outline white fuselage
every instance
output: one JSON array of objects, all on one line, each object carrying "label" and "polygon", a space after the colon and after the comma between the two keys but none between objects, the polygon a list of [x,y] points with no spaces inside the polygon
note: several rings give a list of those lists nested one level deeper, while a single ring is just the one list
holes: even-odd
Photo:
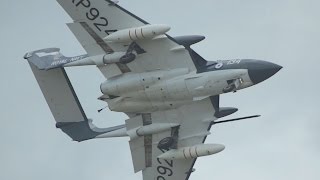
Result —
[{"label": "white fuselage", "polygon": [[159,110],[163,110],[177,107],[190,102],[204,99],[208,97],[220,94],[225,93],[224,89],[230,86],[230,81],[237,81],[236,88],[231,90],[233,91],[248,87],[253,85],[249,77],[247,69],[234,69],[211,71],[197,74],[196,72],[189,72],[188,69],[180,68],[182,69],[177,69],[162,71],[155,71],[143,73],[127,73],[107,80],[101,84],[101,92],[114,98],[107,99],[110,109],[114,111],[127,112],[151,112]]}]

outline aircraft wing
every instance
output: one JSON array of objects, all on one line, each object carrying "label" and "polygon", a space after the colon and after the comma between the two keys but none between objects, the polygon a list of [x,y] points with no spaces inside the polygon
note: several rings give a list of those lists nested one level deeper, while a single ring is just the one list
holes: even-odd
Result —
[{"label": "aircraft wing", "polygon": [[196,160],[196,152],[193,150],[184,152],[184,157],[181,159],[175,159],[171,160],[159,158],[160,155],[164,154],[167,150],[160,147],[158,147],[160,141],[167,137],[175,137],[177,142],[176,147],[190,147],[204,143],[206,136],[210,134],[210,128],[212,124],[211,122],[216,119],[214,116],[215,111],[213,101],[209,98],[200,101],[196,101],[191,104],[175,109],[164,111],[155,112],[150,114],[143,114],[127,120],[126,125],[129,136],[131,131],[137,132],[136,127],[146,126],[150,124],[153,124],[159,127],[165,124],[171,125],[171,129],[154,134],[137,137],[133,137],[131,136],[130,145],[135,173],[142,170],[144,180],[180,180],[188,179],[193,170],[193,166]]},{"label": "aircraft wing", "polygon": [[[89,56],[108,54],[114,52],[120,52],[127,51],[132,42],[130,43],[108,42],[103,39],[113,33],[120,30],[136,27],[140,27],[148,24],[147,22],[136,16],[110,0],[57,0],[60,4],[75,22],[67,24],[70,29],[87,52]],[[190,49],[190,43],[195,43],[192,39],[188,39],[188,43],[181,42],[167,35],[164,35],[148,40],[139,40],[134,41],[137,52],[137,58],[133,61],[127,64],[116,63],[98,67],[103,74],[107,78],[127,72],[144,72],[162,69],[187,68],[191,71],[196,70],[196,66],[194,61],[201,61],[196,53]],[[196,37],[196,42],[201,40],[205,37]],[[196,56],[198,58],[192,58]]]},{"label": "aircraft wing", "polygon": [[[166,34],[161,35],[152,39],[138,39],[132,42],[115,42],[105,41],[106,37],[114,33],[125,29],[146,26],[147,22],[136,16],[110,0],[57,0],[74,21],[68,24],[69,27],[88,54],[88,56],[94,56],[116,52],[125,52],[132,48],[136,51],[137,55],[135,60],[127,64],[117,63],[100,66],[97,66],[107,79],[108,78],[124,73],[131,72],[137,73],[158,70],[163,70],[179,68],[185,68],[191,71],[196,71],[201,63],[207,62],[191,49],[190,45],[203,39],[202,37],[193,36],[187,38],[183,37],[173,38]],[[154,112],[149,114],[133,115],[126,122],[126,130],[130,137],[130,145],[132,156],[133,164],[135,172],[142,171],[144,180],[167,180],[188,179],[191,173],[196,160],[194,152],[185,155],[185,159],[166,160],[158,157],[168,151],[158,147],[160,141],[168,137],[176,137],[176,147],[191,147],[197,145],[202,144],[209,133],[211,123],[215,118],[215,109],[210,98],[206,98],[172,110]],[[155,125],[158,127],[171,127],[158,133],[153,133],[148,135],[138,136],[134,135],[139,127],[145,127],[149,125]]]},{"label": "aircraft wing", "polygon": [[[198,155],[197,149],[192,147],[203,144],[213,122],[219,117],[223,116],[219,103],[219,96],[216,96],[193,102],[175,109],[144,114],[131,114],[125,125],[106,128],[98,128],[93,125],[84,112],[69,80],[64,68],[57,68],[46,71],[40,68],[48,63],[50,64],[54,59],[64,58],[57,48],[48,48],[27,53],[23,58],[27,59],[42,91],[52,113],[56,121],[56,127],[60,129],[76,141],[82,141],[95,138],[100,138],[130,136],[129,142],[132,155],[133,164],[135,172],[142,171],[144,180],[174,180],[187,179],[193,170],[193,166]],[[188,151],[184,151],[182,158],[168,160],[161,157],[171,149],[158,145],[169,137],[172,137],[174,141],[172,149],[184,147],[191,147]]]}]

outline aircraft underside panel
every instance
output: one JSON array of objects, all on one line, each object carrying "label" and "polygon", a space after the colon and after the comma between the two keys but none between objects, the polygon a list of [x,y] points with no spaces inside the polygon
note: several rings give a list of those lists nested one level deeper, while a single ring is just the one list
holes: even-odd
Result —
[{"label": "aircraft underside panel", "polygon": [[[131,131],[135,132],[136,128],[146,126],[153,124],[157,125],[157,127],[168,124],[177,124],[177,126],[173,126],[172,128],[146,136],[134,137],[131,136],[130,145],[135,172],[142,170],[144,180],[181,180],[188,179],[189,175],[191,174],[193,165],[196,159],[195,154],[193,158],[187,157],[191,154],[186,153],[186,159],[162,159],[157,157],[169,151],[170,149],[163,148],[163,146],[159,146],[160,141],[164,140],[166,138],[171,137],[176,141],[170,146],[177,149],[185,147],[191,147],[202,144],[206,136],[210,134],[209,129],[211,120],[217,119],[213,115],[215,111],[209,98],[203,100],[194,102],[190,104],[178,108],[165,111],[160,111],[152,113],[143,114],[127,120],[126,123],[128,133]],[[191,156],[195,153],[192,151]]]}]

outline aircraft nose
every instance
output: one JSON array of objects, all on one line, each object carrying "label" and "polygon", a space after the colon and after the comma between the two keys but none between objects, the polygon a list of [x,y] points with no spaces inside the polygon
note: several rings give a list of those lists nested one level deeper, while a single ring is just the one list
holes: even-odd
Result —
[{"label": "aircraft nose", "polygon": [[252,82],[255,84],[259,83],[269,78],[275,74],[281,69],[282,69],[282,66],[270,62],[258,60],[256,60],[249,63],[248,64],[248,70],[249,76]]}]

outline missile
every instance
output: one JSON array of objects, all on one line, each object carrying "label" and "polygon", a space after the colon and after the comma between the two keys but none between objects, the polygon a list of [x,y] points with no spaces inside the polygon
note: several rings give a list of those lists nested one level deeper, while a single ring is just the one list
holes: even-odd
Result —
[{"label": "missile", "polygon": [[155,38],[157,36],[162,35],[169,31],[170,29],[170,27],[166,25],[158,24],[154,24],[156,25],[147,25],[139,27],[131,28],[127,29],[119,30],[105,37],[104,40],[108,41],[117,42],[129,42],[138,40],[151,39]]},{"label": "missile", "polygon": [[94,65],[101,66],[107,64],[119,63],[126,64],[133,61],[136,57],[137,56],[133,53],[126,54],[126,52],[116,52],[109,54],[92,56],[82,59],[65,64],[64,67],[77,66]]},{"label": "missile", "polygon": [[224,150],[225,148],[225,146],[220,144],[199,144],[201,145],[197,145],[190,147],[185,147],[177,149],[172,149],[158,156],[158,158],[163,159],[169,160],[176,159],[190,159],[199,157],[204,156],[215,154],[220,152]]}]

